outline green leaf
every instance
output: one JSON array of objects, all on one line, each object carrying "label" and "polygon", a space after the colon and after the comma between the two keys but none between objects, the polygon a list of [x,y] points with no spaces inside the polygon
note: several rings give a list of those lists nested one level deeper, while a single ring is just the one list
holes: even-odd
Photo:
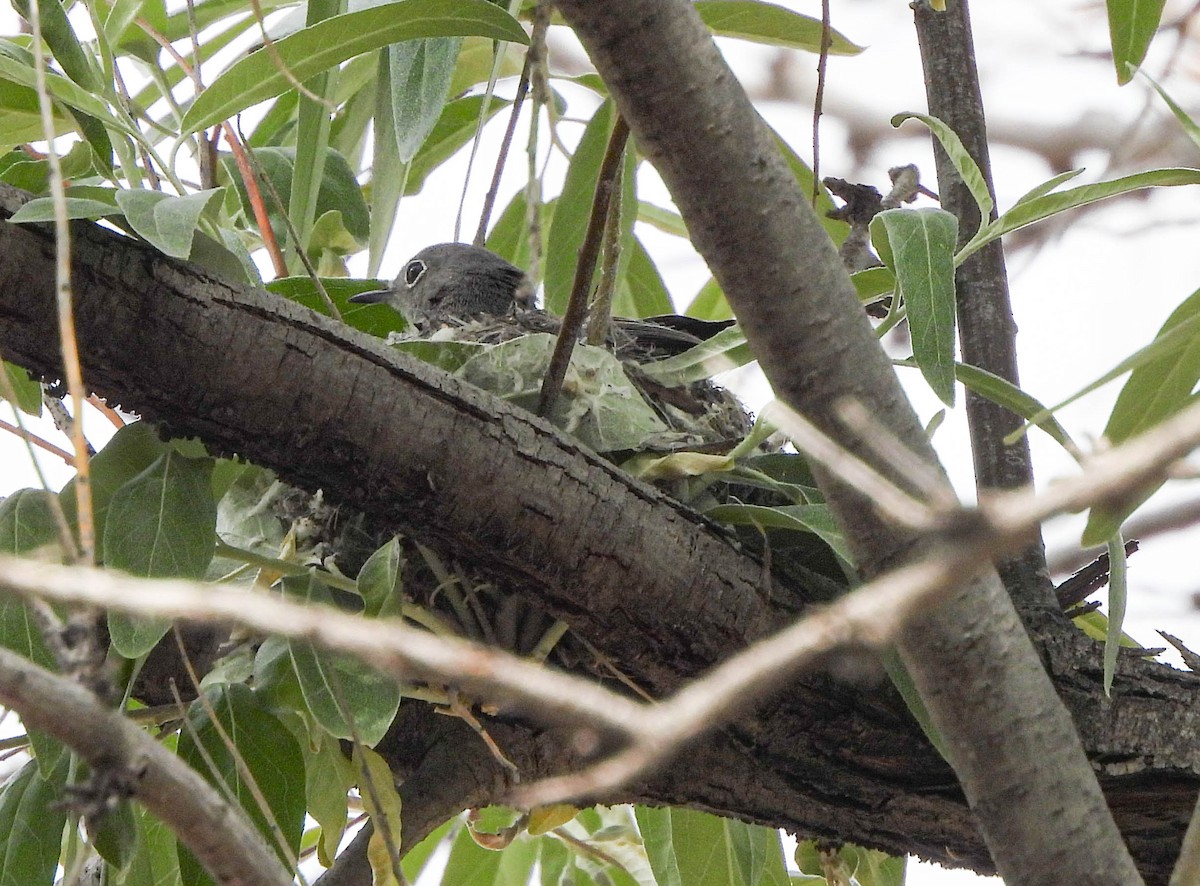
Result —
[{"label": "green leaf", "polygon": [[894,292],[896,288],[896,281],[894,271],[886,266],[868,268],[851,274],[851,280],[855,286],[858,297],[864,305],[875,301],[884,296]]},{"label": "green leaf", "polygon": [[[53,97],[72,107],[100,120],[105,126],[134,137],[140,134],[110,111],[105,103],[94,96],[91,92],[68,79],[47,71],[46,80],[47,89]],[[36,77],[32,65],[27,65],[0,51],[0,80],[12,81],[36,91]]]},{"label": "green leaf", "polygon": [[638,806],[636,810],[637,821],[655,879],[660,886],[787,886],[788,880],[779,831],[688,809],[670,808],[653,808]]},{"label": "green leaf", "polygon": [[[269,846],[276,848],[279,834],[295,853],[299,845],[305,813],[305,788],[304,761],[295,739],[284,723],[264,706],[253,691],[240,683],[206,689],[204,694],[224,733],[232,740],[237,754],[264,799],[278,828],[277,832],[270,827],[229,747],[199,701],[193,702],[188,711],[188,728],[184,729],[179,740],[178,755],[212,784],[223,783],[264,837]],[[212,883],[190,851],[181,845],[178,849],[179,863],[184,882],[189,884]],[[213,763],[212,769],[205,759],[206,755]]]},{"label": "green leaf", "polygon": [[181,886],[176,840],[174,835],[168,827],[137,804],[132,806],[134,822],[137,829],[135,851],[125,872],[121,875],[110,869],[108,873],[108,882],[114,886]]},{"label": "green leaf", "polygon": [[89,834],[97,851],[109,865],[110,873],[119,879],[123,875],[129,870],[137,853],[139,838],[138,826],[133,805],[126,799],[122,798],[116,803],[115,808],[108,810],[100,819],[99,823],[89,823]]},{"label": "green leaf", "polygon": [[[42,141],[45,137],[36,89],[0,78],[0,150],[6,150],[25,143]],[[55,136],[74,130],[74,120],[64,115],[60,107],[53,107],[52,120]]]},{"label": "green leaf", "polygon": [[[122,214],[122,210],[117,205],[90,198],[65,197],[66,217],[70,219],[86,219],[93,220]],[[30,201],[22,206],[9,220],[14,223],[39,223],[52,222],[54,218],[54,200],[49,197],[41,197]]]},{"label": "green leaf", "polygon": [[276,41],[274,53],[256,52],[234,64],[200,95],[180,123],[184,135],[226,120],[250,106],[290,90],[292,82],[276,67],[279,58],[294,78],[302,82],[355,56],[394,43],[415,38],[477,35],[524,44],[529,40],[518,22],[502,9],[484,0],[408,0],[333,17]]},{"label": "green leaf", "polygon": [[675,211],[657,206],[644,201],[639,201],[637,220],[648,224],[660,231],[685,239],[690,239],[687,227],[681,216]]},{"label": "green leaf", "polygon": [[[1079,452],[1078,448],[1065,429],[1038,400],[1006,380],[979,368],[956,362],[955,371],[957,380],[970,390],[1006,408],[1034,423],[1070,452]],[[897,365],[907,365],[916,366],[915,361],[896,361]],[[1007,437],[1005,443],[1011,443]]]},{"label": "green leaf", "polygon": [[[114,494],[130,480],[145,470],[168,449],[158,437],[152,423],[139,421],[129,424],[117,431],[105,447],[91,459],[91,492],[96,538],[103,540],[110,503]],[[59,495],[69,523],[77,527],[77,506],[75,481],[71,480]]]},{"label": "green leaf", "polygon": [[1061,173],[1036,186],[1020,197],[1014,204],[1013,208],[1048,194],[1062,184],[1075,178],[1084,172],[1085,168],[1079,168]]},{"label": "green leaf", "polygon": [[410,163],[436,125],[447,102],[449,88],[462,42],[462,38],[446,37],[406,41],[388,46],[390,80],[388,84],[398,156],[402,163]]},{"label": "green leaf", "polygon": [[[378,280],[329,277],[320,279],[326,292],[339,310],[345,323],[374,336],[385,338],[392,332],[399,332],[407,328],[401,315],[385,305],[364,305],[349,302],[349,298],[357,294],[382,289],[386,284]],[[306,276],[279,278],[265,285],[267,290],[283,296],[321,314],[328,315],[328,311],[312,279]]]},{"label": "green leaf", "polygon": [[403,570],[404,564],[402,548],[397,538],[393,538],[373,553],[360,570],[356,580],[358,591],[364,602],[364,615],[375,617],[399,616],[404,601],[403,588]]},{"label": "green leaf", "polygon": [[[0,503],[0,553],[16,555],[34,551],[56,542],[58,537],[52,512],[51,493],[37,489],[23,489],[15,492]],[[4,595],[0,600],[0,647],[12,650],[35,664],[52,671],[58,671],[58,665],[45,643],[41,627],[31,614],[24,601],[13,595]],[[30,731],[30,738],[39,769],[47,777],[65,751],[61,743],[39,731]]]},{"label": "green leaf", "polygon": [[[69,20],[65,9],[59,0],[40,0],[38,8],[43,38],[62,69],[71,80],[87,89],[99,92],[105,85],[100,79],[92,59],[82,46]],[[28,20],[30,14],[29,0],[14,0],[13,6]]]},{"label": "green leaf", "polygon": [[806,504],[775,507],[740,504],[717,505],[705,511],[706,516],[716,521],[733,525],[751,525],[763,528],[777,528],[814,534],[833,550],[846,564],[853,564],[853,558],[827,504]]},{"label": "green leaf", "polygon": [[186,259],[191,253],[193,240],[200,217],[207,207],[223,195],[224,189],[219,188],[197,192],[184,196],[175,196],[152,190],[118,190],[115,199],[132,228],[156,248],[170,256]]},{"label": "green leaf", "polygon": [[63,754],[49,774],[43,774],[34,761],[27,762],[0,787],[0,883],[15,886],[49,886],[54,883],[63,832],[66,821],[66,810],[61,801],[68,771],[69,756]]},{"label": "green leaf", "polygon": [[[335,737],[348,740],[356,738],[369,747],[379,743],[395,716],[402,695],[398,684],[351,657],[320,650],[307,641],[289,640],[287,646],[308,711],[325,730]],[[325,587],[310,577],[299,577],[284,580],[285,589],[291,594],[311,603],[332,606],[332,598]],[[353,716],[353,723],[347,722],[347,715]]]},{"label": "green leaf", "polygon": [[58,534],[53,511],[53,493],[40,489],[25,488],[16,491],[0,502],[0,552],[15,555],[27,553],[58,542]]},{"label": "green leaf", "polygon": [[1195,146],[1200,147],[1200,127],[1166,92],[1153,78],[1143,72],[1143,75],[1167,105]]},{"label": "green leaf", "polygon": [[410,165],[405,183],[405,195],[415,194],[421,190],[429,174],[473,138],[478,128],[480,113],[486,103],[486,114],[485,121],[511,106],[511,102],[505,101],[493,96],[489,102],[484,95],[474,95],[448,102],[438,121]]},{"label": "green leaf", "polygon": [[883,225],[894,257],[898,288],[906,305],[915,359],[928,383],[938,397],[950,407],[954,402],[955,290],[953,257],[957,233],[957,220],[953,215],[939,208],[887,210],[878,214],[871,224]]},{"label": "green leaf", "polygon": [[614,316],[640,318],[672,313],[674,307],[662,277],[652,259],[639,238],[632,236],[628,247],[624,249],[623,258],[628,262],[618,284],[619,295],[615,302],[613,312]]},{"label": "green leaf", "polygon": [[892,127],[898,127],[908,119],[916,119],[927,126],[946,152],[959,175],[967,186],[979,209],[981,224],[981,228],[986,225],[995,207],[994,201],[988,187],[986,179],[975,161],[952,129],[936,117],[915,113],[902,113],[894,116],[891,120]]},{"label": "green leaf", "polygon": [[1166,0],[1107,0],[1107,6],[1113,58],[1119,84],[1126,84],[1132,78],[1132,69],[1140,65],[1144,59],[1150,43],[1157,31]]},{"label": "green leaf", "polygon": [[[1126,371],[1131,363],[1136,366],[1120,392],[1104,431],[1104,439],[1112,445],[1118,445],[1162,422],[1191,402],[1193,390],[1200,379],[1200,289],[1188,297],[1166,320],[1151,345],[1140,350],[1105,376],[1110,377],[1119,370]],[[1092,508],[1083,535],[1084,545],[1103,544],[1114,535],[1123,521],[1155,491],[1156,486],[1125,499],[1118,510]]]},{"label": "green leaf", "polygon": [[349,790],[355,782],[353,768],[341,751],[338,740],[318,732],[319,739],[316,748],[301,746],[305,753],[306,799],[308,812],[321,827],[321,843],[318,850],[323,866],[328,867],[336,853],[346,826]]},{"label": "green leaf", "polygon": [[[698,0],[694,5],[702,20],[717,36],[732,37],[769,45],[805,50],[815,53],[821,52],[822,32],[821,20],[797,13],[777,5],[756,0]],[[864,48],[854,44],[831,27],[829,55],[855,55],[862,52]]]},{"label": "green leaf", "polygon": [[[397,133],[390,93],[387,88],[375,88],[373,98],[375,106],[372,130],[373,145],[370,190],[370,203],[371,225],[368,246],[368,275],[377,276],[393,229],[402,197],[405,191],[408,169],[400,160],[397,147]],[[378,53],[377,76],[379,83],[386,85],[392,82],[390,54],[386,49]]]},{"label": "green leaf", "polygon": [[117,46],[128,28],[141,14],[143,5],[147,0],[115,0],[104,19],[103,28],[103,34],[104,38],[110,46]]},{"label": "green leaf", "polygon": [[[844,842],[837,849],[835,862],[839,867],[836,875],[840,882],[855,882],[862,886],[904,886],[905,878],[906,858],[894,857],[881,851],[868,849]],[[826,873],[815,841],[800,841],[795,852],[795,860],[802,874],[818,878],[813,882],[826,883]]]},{"label": "green leaf", "polygon": [[701,288],[684,311],[685,315],[713,321],[732,319],[733,313],[716,278],[710,278]]},{"label": "green leaf", "polygon": [[[214,554],[216,509],[212,493],[212,459],[189,459],[168,450],[143,472],[126,483],[113,495],[108,512],[103,539],[104,560],[107,565],[139,576],[201,578]],[[157,619],[137,619],[110,612],[109,627],[114,647],[126,658],[135,658],[149,651],[168,629],[170,623]]]},{"label": "green leaf", "polygon": [[544,291],[546,310],[562,316],[568,304],[581,248],[595,196],[596,184],[612,127],[614,115],[612,101],[604,101],[589,122],[571,160],[547,239],[545,262]]},{"label": "green leaf", "polygon": [[1114,196],[1146,188],[1200,184],[1200,169],[1178,168],[1163,168],[1135,174],[1104,182],[1081,186],[1062,192],[1043,195],[1016,205],[993,222],[983,227],[959,252],[955,259],[958,264],[990,242],[1006,234],[1061,212]]},{"label": "green leaf", "polygon": [[[343,223],[351,235],[362,244],[369,238],[370,217],[360,185],[346,158],[331,149],[327,148],[315,210],[317,215],[336,210],[342,213]],[[285,205],[281,208],[274,199],[268,199],[268,215],[273,231],[282,232],[287,230],[281,212],[289,211],[296,154],[295,147],[265,147],[253,151],[253,161],[260,173],[268,178]],[[236,188],[244,209],[249,217],[251,210],[248,196],[231,154],[221,154],[221,161],[229,180]]]},{"label": "green leaf", "polygon": [[669,387],[675,387],[708,378],[717,373],[748,362],[752,357],[747,346],[745,335],[738,326],[731,326],[679,355],[641,365],[638,369],[649,378]]}]

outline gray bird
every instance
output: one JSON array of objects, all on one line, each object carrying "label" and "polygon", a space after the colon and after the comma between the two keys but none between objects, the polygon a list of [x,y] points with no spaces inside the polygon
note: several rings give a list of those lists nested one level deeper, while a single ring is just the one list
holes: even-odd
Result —
[{"label": "gray bird", "polygon": [[533,287],[525,273],[499,256],[481,247],[457,243],[444,243],[425,248],[408,261],[389,289],[366,292],[351,297],[350,301],[357,303],[385,303],[403,315],[412,326],[424,334],[445,325],[452,325],[485,317],[502,317],[532,306]]},{"label": "gray bird", "polygon": [[[474,320],[505,320],[511,332],[558,332],[558,319],[533,308],[533,284],[523,271],[485,248],[461,243],[446,243],[425,248],[410,259],[388,289],[365,292],[349,298],[354,303],[385,303],[398,312],[422,335],[427,335],[444,326],[462,326]],[[707,321],[676,315],[664,315],[643,320],[615,319],[611,343],[619,353],[638,359],[650,359],[681,352],[711,337],[733,321]]]}]

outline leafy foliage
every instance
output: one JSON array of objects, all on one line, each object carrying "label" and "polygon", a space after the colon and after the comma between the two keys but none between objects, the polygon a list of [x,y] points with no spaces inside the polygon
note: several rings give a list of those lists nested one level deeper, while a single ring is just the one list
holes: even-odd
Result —
[{"label": "leafy foliage", "polygon": [[[494,94],[497,77],[517,73],[528,35],[518,18],[487,0],[408,0],[349,11],[340,3],[309,3],[304,24],[281,36],[274,11],[301,11],[292,0],[213,0],[173,13],[162,0],[87,2],[88,22],[57,0],[41,0],[41,30],[53,66],[47,77],[51,133],[42,129],[31,38],[0,39],[0,177],[37,194],[12,220],[32,224],[54,220],[48,161],[27,145],[64,134],[65,216],[104,222],[232,280],[257,284],[268,254],[276,272],[271,291],[381,338],[405,333],[405,322],[386,310],[347,301],[380,283],[348,279],[347,259],[365,250],[374,276],[405,196],[422,191],[463,148],[478,149],[484,129],[507,117],[515,104]],[[462,577],[431,555],[415,566],[401,541],[374,542],[346,576],[326,540],[304,539],[302,520],[283,505],[288,493],[268,472],[235,461],[205,457],[193,444],[161,441],[149,423],[125,426],[91,462],[89,487],[102,565],[145,576],[236,580],[379,618],[406,618],[433,630],[460,631],[469,620],[423,610],[410,599],[410,575],[425,568],[455,616],[470,615],[477,589],[459,594]],[[204,678],[178,735],[163,740],[208,780],[222,784],[289,866],[297,864],[306,812],[320,829],[310,840],[322,865],[333,862],[355,793],[380,832],[399,827],[400,799],[382,757],[375,753],[405,696],[428,696],[306,642],[236,638]],[[845,875],[866,886],[903,883],[903,862],[854,847],[802,843],[789,875],[779,832],[692,810],[558,807],[524,816],[501,809],[450,820],[417,847],[404,844],[403,872],[410,881],[443,855],[445,883],[542,883],[773,884]],[[904,113],[931,128],[980,206],[981,228],[959,234],[952,216],[938,209],[892,210],[878,216],[876,243],[886,265],[854,275],[864,302],[893,296],[892,323],[908,319],[915,365],[941,401],[952,406],[958,383],[1026,417],[1074,450],[1069,433],[1033,395],[954,359],[954,269],[988,242],[1058,213],[1142,188],[1200,183],[1196,169],[1158,169],[1059,191],[1078,171],[1055,176],[997,217],[983,176],[953,131],[933,117]],[[766,505],[728,498],[708,505],[706,516],[758,534],[789,533],[851,565],[849,551],[801,458],[757,452],[764,428],[722,453],[657,450],[667,428],[607,350],[580,347],[568,379],[575,393],[549,417],[598,452],[651,450],[625,463],[647,480],[686,482],[696,498],[720,482],[775,496]],[[529,130],[531,176],[487,230],[487,245],[523,267],[538,256],[546,309],[561,314],[567,306],[616,111],[599,77],[553,78]],[[64,854],[66,814],[58,805],[72,760],[58,744],[37,733],[28,737],[35,757],[0,787],[0,883],[51,883]],[[644,244],[637,223],[686,240],[684,219],[639,194],[643,157],[635,144],[626,151],[607,249],[616,258],[591,281],[612,277],[614,312],[646,318],[672,310],[663,273]],[[1194,346],[1197,294],[1170,317],[1152,344],[1119,365],[1111,377],[1132,370],[1105,432],[1116,443],[1155,425],[1190,401],[1200,373]],[[122,804],[92,839],[113,884],[207,883],[207,876],[169,831],[142,810]],[[501,345],[403,340],[398,348],[533,409],[552,340],[534,335]],[[22,490],[0,503],[0,552],[62,557],[60,527],[79,528],[79,482],[60,491]],[[694,8],[715,35],[790,49],[821,52],[821,21],[757,0],[698,0]],[[669,388],[690,385],[754,359],[734,326],[681,354],[641,368],[643,376]],[[1108,0],[1115,60],[1120,79],[1141,61],[1162,14],[1162,0]],[[171,626],[113,615],[107,623],[124,690]],[[57,667],[28,608],[0,598],[0,644],[45,667]],[[41,410],[41,388],[7,362],[2,394],[28,415]],[[708,280],[687,309],[703,321],[733,317],[718,281]],[[826,214],[834,205],[803,159],[779,137],[796,180]],[[1127,509],[1093,514],[1084,540],[1115,538]],[[375,839],[369,855],[379,883],[392,878],[385,840]],[[566,167],[562,187],[549,197],[546,153]],[[862,49],[833,29],[827,52],[852,56]],[[568,84],[593,107],[568,111],[556,88]],[[1106,680],[1111,681],[1121,620],[1113,618]],[[841,244],[847,224],[826,218],[830,238]],[[196,70],[209,85],[187,96],[185,84]],[[1195,138],[1195,126],[1172,101],[1172,109]],[[116,71],[140,74],[123,84]]]}]

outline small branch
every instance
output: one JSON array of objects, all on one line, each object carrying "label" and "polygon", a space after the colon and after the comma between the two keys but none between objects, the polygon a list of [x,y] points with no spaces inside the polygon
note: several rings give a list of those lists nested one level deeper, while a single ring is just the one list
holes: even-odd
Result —
[{"label": "small branch", "polygon": [[74,457],[71,453],[33,433],[2,420],[0,420],[0,429],[20,438],[56,456],[69,466],[74,466]]},{"label": "small branch", "polygon": [[509,121],[499,151],[491,183],[485,197],[478,227],[473,242],[475,246],[484,246],[489,222],[499,190],[501,178],[510,149],[521,110],[528,90],[532,56],[527,52],[525,61],[511,109]]},{"label": "small branch", "polygon": [[100,704],[92,694],[75,683],[36,666],[9,650],[0,649],[0,702],[18,712],[26,728],[41,729],[75,750],[94,770],[123,771],[131,777],[133,796],[173,831],[218,882],[257,886],[289,886],[293,878],[238,809],[233,810],[207,781],[130,720]]},{"label": "small branch", "polygon": [[574,346],[586,317],[588,294],[603,237],[605,222],[609,211],[613,186],[621,163],[630,128],[619,113],[616,118],[599,174],[590,217],[578,258],[572,291],[539,398],[537,414],[544,417],[550,412],[563,383]]},{"label": "small branch", "polygon": [[1049,516],[1125,499],[1170,473],[1173,465],[1200,444],[1199,403],[1146,434],[1086,461],[1082,474],[1056,484],[1040,495],[1026,490],[995,494],[975,509],[961,509],[922,545],[923,559],[890,572],[742,652],[659,704],[640,704],[580,678],[554,672],[516,656],[454,638],[440,638],[391,620],[368,619],[327,607],[299,604],[245,588],[192,582],[133,578],[97,569],[53,565],[0,557],[0,588],[22,596],[102,606],[133,614],[231,624],[273,635],[307,640],[327,649],[348,653],[398,680],[427,679],[457,686],[480,698],[516,705],[527,716],[629,738],[626,749],[586,770],[514,790],[513,796],[520,805],[536,805],[608,791],[668,757],[687,741],[716,728],[831,651],[852,645],[875,649],[891,644],[913,615],[927,612],[938,597],[958,590],[994,559],[1022,547]]}]

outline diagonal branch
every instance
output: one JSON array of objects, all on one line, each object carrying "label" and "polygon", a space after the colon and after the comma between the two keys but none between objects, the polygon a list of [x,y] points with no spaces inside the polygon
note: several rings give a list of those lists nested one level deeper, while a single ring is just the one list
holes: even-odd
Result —
[{"label": "diagonal branch", "polygon": [[93,695],[77,683],[44,670],[7,649],[0,649],[0,703],[19,712],[25,727],[42,730],[77,752],[95,771],[122,774],[132,789],[132,796],[168,826],[218,882],[244,884],[248,886],[285,886],[294,880],[249,821],[195,771],[136,724],[99,703]]},{"label": "diagonal branch", "polygon": [[[873,463],[863,439],[840,429],[834,403],[858,401],[907,448],[934,467],[938,461],[857,301],[852,283],[765,126],[714,44],[695,8],[684,0],[559,0],[558,8],[579,37],[643,150],[664,180],[698,248],[721,285],[779,398]],[[1018,882],[1044,882],[1048,871],[1067,881],[1122,885],[1140,881],[1069,718],[994,571],[962,586],[942,605],[904,628],[897,649],[949,750],[950,759],[1002,874]],[[911,558],[916,538],[883,522],[859,495],[825,479],[821,484],[866,577]]]}]

